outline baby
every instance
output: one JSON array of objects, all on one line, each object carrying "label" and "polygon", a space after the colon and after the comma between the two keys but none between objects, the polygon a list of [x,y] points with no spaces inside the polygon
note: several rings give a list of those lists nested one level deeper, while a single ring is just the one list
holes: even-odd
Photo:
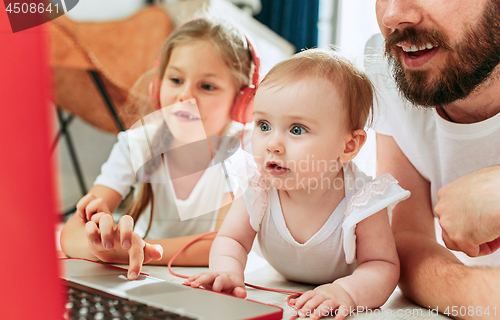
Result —
[{"label": "baby", "polygon": [[332,50],[314,49],[304,51],[277,65],[267,74],[256,93],[253,113],[255,127],[252,139],[253,158],[240,149],[225,163],[232,187],[238,187],[235,200],[212,246],[210,254],[210,271],[192,276],[184,283],[196,287],[200,286],[245,298],[244,271],[248,254],[257,235],[263,255],[274,268],[289,280],[321,285],[290,302],[299,315],[316,319],[335,313],[338,319],[344,319],[352,309],[377,308],[385,302],[396,287],[399,277],[399,262],[390,225],[390,212],[398,202],[409,197],[409,192],[401,188],[393,177],[387,174],[373,180],[358,169],[352,160],[366,141],[365,127],[373,104],[373,87],[367,77],[349,62],[335,54]]}]

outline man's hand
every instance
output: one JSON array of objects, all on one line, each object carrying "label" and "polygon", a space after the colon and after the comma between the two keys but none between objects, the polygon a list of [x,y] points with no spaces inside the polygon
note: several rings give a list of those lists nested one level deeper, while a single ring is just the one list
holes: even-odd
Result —
[{"label": "man's hand", "polygon": [[491,254],[500,247],[500,165],[484,168],[464,176],[446,185],[438,191],[439,201],[435,208],[435,213],[439,218],[439,222],[443,230],[442,237],[447,247],[452,250],[462,251],[469,256],[474,257]]}]

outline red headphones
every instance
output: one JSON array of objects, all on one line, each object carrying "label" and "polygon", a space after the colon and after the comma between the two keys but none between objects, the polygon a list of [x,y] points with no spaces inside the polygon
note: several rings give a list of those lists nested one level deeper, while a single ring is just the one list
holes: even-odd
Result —
[{"label": "red headphones", "polygon": [[[235,98],[231,111],[231,118],[232,120],[243,124],[252,122],[253,106],[253,98],[256,92],[259,82],[260,59],[258,57],[254,48],[246,35],[245,36],[246,43],[254,66],[254,70],[252,75],[251,84],[242,88]],[[161,79],[155,78],[150,83],[149,88],[151,96],[154,97],[153,103],[154,103],[156,109],[160,109],[160,95]],[[160,57],[154,64],[155,67],[159,66],[160,62]],[[188,21],[184,25],[197,19]]]},{"label": "red headphones", "polygon": [[245,87],[238,93],[231,110],[231,118],[232,120],[243,124],[248,123],[253,121],[252,115],[253,113],[253,98],[255,95],[259,82],[259,78],[260,60],[257,55],[254,48],[246,35],[245,36],[246,41],[254,66],[254,70],[252,75],[251,84]]}]

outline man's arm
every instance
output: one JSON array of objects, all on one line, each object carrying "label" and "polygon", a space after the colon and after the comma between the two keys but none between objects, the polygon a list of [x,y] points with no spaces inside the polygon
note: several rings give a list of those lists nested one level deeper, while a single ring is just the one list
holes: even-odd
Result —
[{"label": "man's arm", "polygon": [[[406,297],[425,307],[438,308],[439,312],[444,313],[448,310],[449,316],[461,316],[465,318],[488,318],[483,312],[489,307],[490,318],[500,318],[500,269],[486,269],[466,267],[448,250],[436,242],[430,191],[430,183],[416,170],[397,145],[392,137],[377,134],[377,159],[378,163],[377,174],[390,173],[398,180],[401,186],[412,193],[410,198],[398,204],[393,212],[393,231],[401,264],[401,276],[399,285]],[[451,310],[459,310],[461,306],[472,307],[475,311],[465,314],[456,314]]]}]

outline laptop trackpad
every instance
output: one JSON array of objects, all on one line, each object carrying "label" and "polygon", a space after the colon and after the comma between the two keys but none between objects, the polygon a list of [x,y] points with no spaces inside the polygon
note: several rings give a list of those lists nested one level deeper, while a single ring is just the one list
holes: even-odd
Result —
[{"label": "laptop trackpad", "polygon": [[153,283],[142,285],[126,291],[127,295],[132,297],[135,296],[142,297],[152,295],[174,293],[178,293],[182,291],[187,291],[192,292],[193,289],[182,285],[170,283],[165,281],[160,281],[162,282]]}]

